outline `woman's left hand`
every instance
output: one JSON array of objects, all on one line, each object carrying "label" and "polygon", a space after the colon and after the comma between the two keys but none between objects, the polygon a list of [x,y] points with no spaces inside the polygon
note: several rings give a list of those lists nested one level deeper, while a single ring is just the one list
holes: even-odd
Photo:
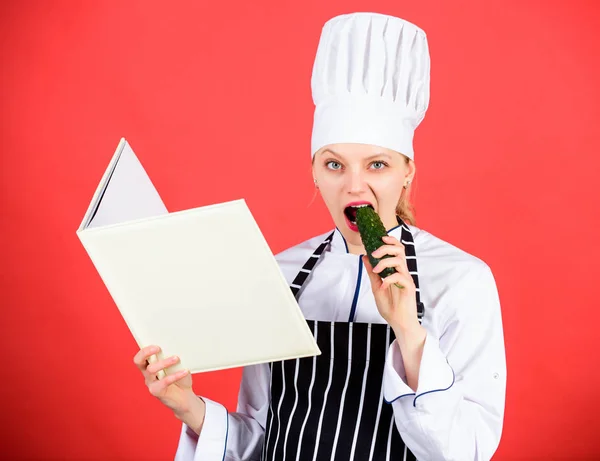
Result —
[{"label": "woman's left hand", "polygon": [[[386,255],[391,255],[392,257],[381,259],[374,269],[365,254],[362,258],[371,282],[372,289],[379,312],[389,325],[395,330],[404,330],[412,328],[419,324],[417,315],[416,296],[416,287],[407,266],[404,247],[394,236],[383,236],[384,244],[373,253],[373,257],[380,258]],[[397,272],[382,280],[379,272],[388,267],[394,267]],[[401,285],[401,289],[395,284]]]}]

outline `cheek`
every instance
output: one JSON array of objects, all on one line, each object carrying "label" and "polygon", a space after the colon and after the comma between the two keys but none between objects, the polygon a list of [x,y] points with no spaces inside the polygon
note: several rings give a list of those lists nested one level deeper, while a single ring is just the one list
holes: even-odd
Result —
[{"label": "cheek", "polygon": [[401,195],[403,190],[402,183],[402,179],[397,177],[396,175],[390,175],[389,177],[381,178],[381,180],[377,182],[377,189],[374,190],[378,198],[381,202],[390,203],[397,203]]},{"label": "cheek", "polygon": [[322,198],[325,203],[329,206],[336,204],[339,200],[339,189],[330,183],[326,184],[319,184],[319,191]]},{"label": "cheek", "polygon": [[343,206],[341,188],[336,184],[330,181],[327,181],[323,184],[319,184],[319,193],[323,201],[332,215],[341,212],[341,207]]}]

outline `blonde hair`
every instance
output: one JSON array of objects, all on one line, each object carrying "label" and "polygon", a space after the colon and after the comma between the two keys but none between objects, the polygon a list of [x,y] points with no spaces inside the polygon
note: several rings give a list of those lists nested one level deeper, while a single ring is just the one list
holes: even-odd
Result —
[{"label": "blonde hair", "polygon": [[[407,188],[403,188],[399,201],[396,207],[396,215],[406,223],[411,225],[416,226],[416,214],[414,206],[411,202],[411,197],[412,185],[414,181],[414,177],[412,182],[409,184]],[[402,155],[405,159],[406,164],[408,165],[410,161],[409,157]],[[309,206],[312,204],[317,194],[316,188],[313,197]],[[314,165],[315,155],[312,159],[311,163]]]}]

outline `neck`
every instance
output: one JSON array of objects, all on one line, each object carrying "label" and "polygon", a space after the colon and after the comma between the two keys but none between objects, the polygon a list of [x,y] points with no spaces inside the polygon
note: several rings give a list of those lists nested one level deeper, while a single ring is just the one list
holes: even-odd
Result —
[{"label": "neck", "polygon": [[355,245],[347,241],[348,251],[350,254],[359,255],[365,254],[366,252],[363,245],[362,244],[358,245]]}]

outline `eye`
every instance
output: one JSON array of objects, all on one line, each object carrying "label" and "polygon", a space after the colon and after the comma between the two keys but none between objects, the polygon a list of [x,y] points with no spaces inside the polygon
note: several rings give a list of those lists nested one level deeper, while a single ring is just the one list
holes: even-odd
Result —
[{"label": "eye", "polygon": [[375,167],[374,169],[379,170],[384,168],[388,166],[387,163],[386,163],[382,161],[376,161],[371,164],[371,165]]},{"label": "eye", "polygon": [[334,170],[337,170],[341,168],[341,164],[339,162],[333,161],[327,161],[326,164],[327,168]]}]

